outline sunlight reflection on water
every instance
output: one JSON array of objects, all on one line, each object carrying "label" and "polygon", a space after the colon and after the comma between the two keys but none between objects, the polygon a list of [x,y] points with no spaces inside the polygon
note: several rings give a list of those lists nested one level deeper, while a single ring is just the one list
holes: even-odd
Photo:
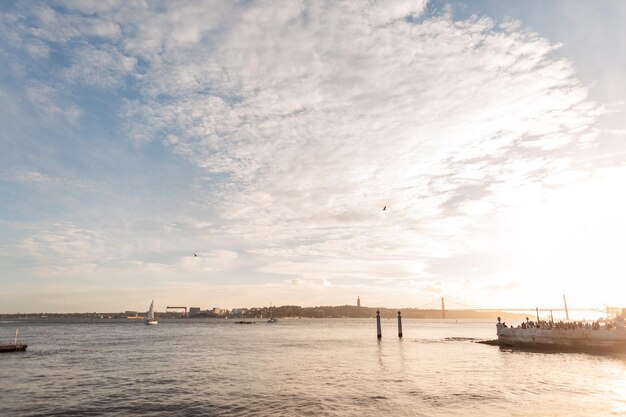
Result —
[{"label": "sunlight reflection on water", "polygon": [[[20,323],[20,334],[29,347],[27,352],[0,355],[1,415],[14,416],[41,415],[290,415],[413,415],[436,416],[461,415],[501,416],[553,415],[578,416],[626,414],[626,357],[577,354],[550,354],[502,351],[496,347],[477,344],[473,340],[494,337],[495,323],[482,321],[404,320],[404,340],[396,338],[394,321],[383,321],[383,341],[376,341],[375,321],[351,319],[284,320],[274,324],[237,325],[227,320],[183,320],[161,321],[157,327],[134,322],[40,322]],[[1,336],[14,332],[14,323],[2,323],[0,327]]]}]

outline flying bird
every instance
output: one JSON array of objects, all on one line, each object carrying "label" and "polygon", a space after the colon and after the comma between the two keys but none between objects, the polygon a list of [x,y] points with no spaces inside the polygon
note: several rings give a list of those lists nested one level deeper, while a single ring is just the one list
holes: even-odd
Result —
[{"label": "flying bird", "polygon": [[384,206],[383,211],[387,210],[386,209],[386,206]]}]

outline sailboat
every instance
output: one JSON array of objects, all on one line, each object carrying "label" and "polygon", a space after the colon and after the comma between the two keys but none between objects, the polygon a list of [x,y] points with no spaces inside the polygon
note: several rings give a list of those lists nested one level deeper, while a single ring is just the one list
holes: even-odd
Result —
[{"label": "sailboat", "polygon": [[148,325],[154,325],[158,324],[158,321],[155,319],[153,307],[154,302],[152,299],[149,309],[147,313],[147,316],[145,320],[145,324]]},{"label": "sailboat", "polygon": [[18,329],[16,329],[15,338],[13,343],[11,344],[0,343],[0,353],[5,352],[21,351],[25,351],[27,347],[27,345],[26,344],[18,343]]},{"label": "sailboat", "polygon": [[267,321],[267,323],[276,323],[278,320],[273,317],[273,312],[270,313],[270,317]]}]

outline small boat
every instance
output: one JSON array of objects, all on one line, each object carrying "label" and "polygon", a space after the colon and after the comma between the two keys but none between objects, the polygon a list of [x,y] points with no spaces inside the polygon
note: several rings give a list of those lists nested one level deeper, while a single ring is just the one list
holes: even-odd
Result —
[{"label": "small boat", "polygon": [[21,351],[25,351],[27,347],[27,344],[18,343],[17,339],[18,337],[18,330],[20,329],[16,329],[16,331],[15,338],[13,343],[0,343],[0,353],[10,352]]},{"label": "small boat", "polygon": [[149,308],[145,322],[146,325],[154,325],[158,324],[158,322],[155,318],[154,313],[154,308],[153,306],[154,302],[152,299],[152,301]]},{"label": "small boat", "polygon": [[270,309],[269,307],[270,312],[270,316],[268,320],[267,319],[267,323],[275,323],[279,321],[273,317],[273,308],[271,302],[270,303]]},{"label": "small boat", "polygon": [[11,344],[6,344],[2,343],[4,344],[0,344],[0,353],[10,352],[21,351],[25,351],[28,345],[26,344],[17,343]]}]

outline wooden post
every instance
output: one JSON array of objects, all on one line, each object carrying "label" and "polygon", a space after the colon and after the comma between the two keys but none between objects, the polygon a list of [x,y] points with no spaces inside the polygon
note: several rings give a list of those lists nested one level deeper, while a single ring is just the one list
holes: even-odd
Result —
[{"label": "wooden post", "polygon": [[441,301],[442,317],[442,319],[445,319],[445,306],[444,299],[442,296]]},{"label": "wooden post", "polygon": [[553,314],[552,310],[550,310],[551,320],[552,323],[554,323]]},{"label": "wooden post", "polygon": [[377,338],[379,341],[382,337],[381,327],[380,316],[380,312],[378,309],[376,313],[377,331]]},{"label": "wooden post", "polygon": [[402,326],[401,316],[401,312],[399,310],[398,312],[398,337],[401,338],[403,337]]},{"label": "wooden post", "polygon": [[538,307],[536,307],[537,323],[538,325],[539,323],[540,320],[539,319]]},{"label": "wooden post", "polygon": [[565,294],[563,294],[564,305],[565,307],[566,320],[569,321],[569,319],[568,308]]}]

